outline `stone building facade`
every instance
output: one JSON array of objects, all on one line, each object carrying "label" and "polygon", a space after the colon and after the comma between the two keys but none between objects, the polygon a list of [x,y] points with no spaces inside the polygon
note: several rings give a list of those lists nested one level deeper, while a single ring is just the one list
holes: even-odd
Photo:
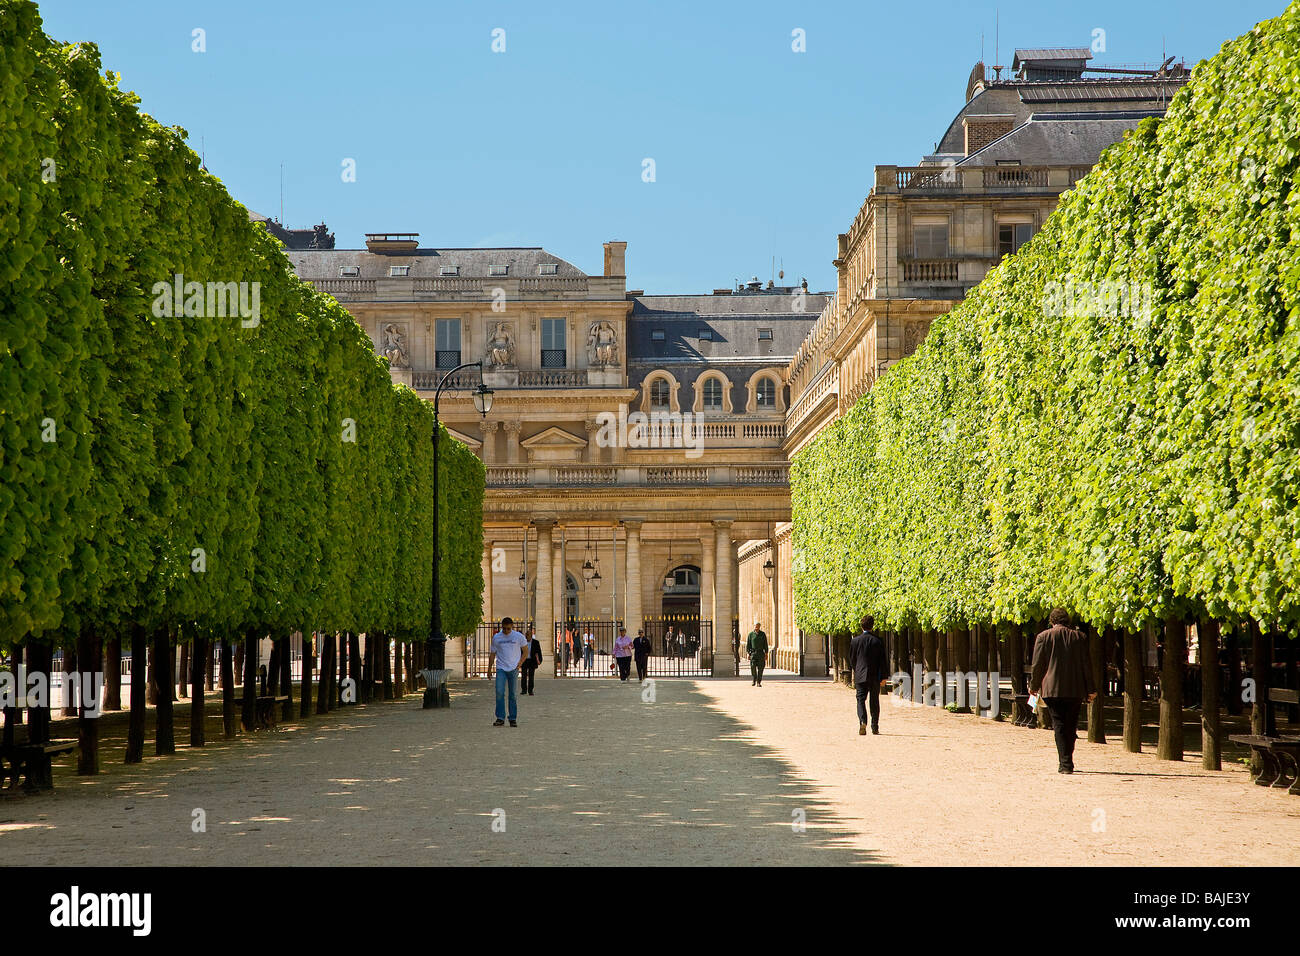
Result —
[{"label": "stone building facade", "polygon": [[[869,194],[836,245],[837,289],[797,348],[785,374],[791,393],[783,449],[790,459],[847,410],[896,362],[917,349],[933,320],[955,306],[1003,256],[1012,254],[1036,233],[1066,191],[1092,168],[1102,151],[1147,117],[1162,115],[1170,99],[1189,78],[1188,70],[1169,59],[1157,69],[1089,68],[1090,49],[1017,50],[1010,77],[997,66],[991,79],[983,63],[977,63],[966,82],[965,104],[947,126],[932,152],[914,166],[876,165]],[[778,525],[772,536],[777,546],[762,540],[744,551],[741,568],[742,616],[776,618],[795,635],[798,631],[783,609],[791,608],[789,525]],[[766,601],[764,564],[772,560],[780,586],[771,604]],[[801,635],[804,646],[824,639],[815,635]]]},{"label": "stone building facade", "polygon": [[[286,251],[299,275],[337,298],[370,334],[377,352],[389,358],[391,376],[430,399],[447,371],[464,362],[483,361],[483,382],[494,390],[494,406],[485,418],[476,413],[467,390],[479,381],[477,369],[454,374],[440,400],[441,418],[454,435],[482,456],[487,472],[484,530],[485,622],[508,616],[537,623],[540,635],[569,618],[622,621],[633,635],[648,618],[676,614],[712,622],[720,633],[713,673],[731,673],[730,635],[738,612],[739,549],[789,521],[788,467],[784,447],[790,357],[830,297],[756,281],[704,295],[649,295],[626,288],[626,242],[605,243],[602,275],[589,275],[543,248],[449,249],[422,247],[416,234],[369,234],[365,250],[303,249]],[[782,659],[797,669],[802,652],[787,629]],[[452,642],[449,667],[465,648]],[[824,671],[824,659],[814,654],[810,669]]]}]

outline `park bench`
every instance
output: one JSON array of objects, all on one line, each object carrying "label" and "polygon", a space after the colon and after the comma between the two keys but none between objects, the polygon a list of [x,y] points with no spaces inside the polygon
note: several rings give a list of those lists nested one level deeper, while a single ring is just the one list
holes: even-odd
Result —
[{"label": "park bench", "polygon": [[77,741],[65,740],[35,744],[16,744],[0,750],[0,789],[12,790],[17,786],[19,775],[24,776],[23,789],[26,793],[53,789],[52,757],[71,752],[77,748]]},{"label": "park bench", "polygon": [[274,731],[278,729],[278,717],[281,706],[289,701],[289,696],[272,696],[268,695],[255,697],[254,730],[270,730]]},{"label": "park bench", "polygon": [[1230,735],[1230,741],[1248,746],[1259,759],[1259,770],[1254,779],[1255,785],[1279,788],[1287,787],[1290,794],[1300,794],[1300,737],[1273,737],[1258,735]]}]

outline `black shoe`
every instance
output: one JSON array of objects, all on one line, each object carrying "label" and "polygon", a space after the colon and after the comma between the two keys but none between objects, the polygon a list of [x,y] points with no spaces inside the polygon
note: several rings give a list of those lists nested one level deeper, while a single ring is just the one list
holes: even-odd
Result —
[{"label": "black shoe", "polygon": [[1058,773],[1068,774],[1072,774],[1074,770],[1073,766],[1062,766],[1058,768]]},{"label": "black shoe", "polygon": [[493,726],[495,727],[504,726],[505,721],[501,719],[494,720]]},{"label": "black shoe", "polygon": [[878,728],[873,726],[872,730],[872,734],[875,735],[879,735],[880,733],[879,729]]},{"label": "black shoe", "polygon": [[512,727],[517,727],[517,721],[515,720],[510,720],[508,724]]}]

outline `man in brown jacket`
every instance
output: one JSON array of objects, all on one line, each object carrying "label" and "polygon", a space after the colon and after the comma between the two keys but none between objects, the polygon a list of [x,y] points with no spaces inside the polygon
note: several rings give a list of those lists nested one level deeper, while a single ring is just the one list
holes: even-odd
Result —
[{"label": "man in brown jacket", "polygon": [[1058,756],[1058,773],[1074,773],[1073,754],[1080,710],[1084,700],[1091,701],[1095,695],[1089,665],[1088,638],[1083,632],[1068,626],[1068,615],[1064,609],[1056,608],[1049,613],[1049,628],[1037,634],[1032,659],[1030,685],[1030,694],[1040,694],[1051,714]]}]

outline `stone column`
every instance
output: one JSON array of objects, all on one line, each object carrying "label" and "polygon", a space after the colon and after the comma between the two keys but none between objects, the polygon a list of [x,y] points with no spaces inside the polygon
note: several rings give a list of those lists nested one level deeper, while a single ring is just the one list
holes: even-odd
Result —
[{"label": "stone column", "polygon": [[492,555],[494,542],[485,539],[482,561],[483,592],[482,621],[495,623],[493,609],[493,584]]},{"label": "stone column", "polygon": [[700,615],[701,621],[712,620],[714,611],[713,603],[715,543],[710,534],[701,539],[700,609]]},{"label": "stone column", "polygon": [[555,621],[560,622],[566,622],[566,587],[564,561],[564,550],[559,540],[553,540],[553,553],[551,586]]},{"label": "stone column", "polygon": [[555,644],[554,637],[554,610],[552,589],[550,585],[552,578],[552,533],[555,523],[555,518],[541,518],[534,521],[537,532],[537,549],[534,562],[535,573],[536,629],[537,637],[543,648],[549,648],[549,653],[553,656]]},{"label": "stone column", "polygon": [[713,673],[714,677],[736,677],[735,663],[731,653],[731,622],[733,614],[735,590],[734,576],[736,557],[736,550],[731,540],[731,519],[714,520],[713,526],[715,533],[714,609],[715,647]]},{"label": "stone column", "polygon": [[585,451],[585,461],[590,464],[598,463],[600,456],[599,454],[600,450],[597,444],[596,439],[599,429],[597,422],[593,419],[585,420],[585,426],[587,437],[587,445]]},{"label": "stone column", "polygon": [[634,635],[643,627],[642,586],[640,540],[641,521],[624,519],[625,539],[625,582],[624,599],[625,615],[624,624],[629,635]]},{"label": "stone column", "polygon": [[484,465],[491,465],[496,463],[496,440],[495,436],[499,424],[498,420],[488,420],[480,423],[482,442],[482,450],[481,457]]},{"label": "stone column", "polygon": [[505,420],[503,426],[507,440],[507,464],[513,465],[518,464],[520,447],[519,436],[521,429],[521,422],[517,420]]}]

